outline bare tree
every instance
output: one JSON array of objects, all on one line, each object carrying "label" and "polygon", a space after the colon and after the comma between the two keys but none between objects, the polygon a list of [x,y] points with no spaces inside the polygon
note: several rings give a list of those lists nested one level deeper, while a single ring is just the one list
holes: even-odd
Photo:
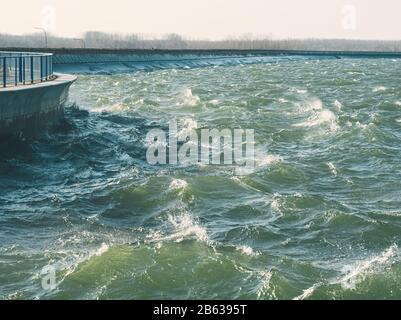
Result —
[{"label": "bare tree", "polygon": [[[209,50],[213,49],[234,50],[296,50],[345,51],[376,51],[401,52],[401,40],[392,41],[374,40],[355,40],[333,39],[285,39],[273,40],[270,36],[256,37],[249,33],[246,33],[238,37],[230,37],[226,39],[218,41],[200,40],[193,40],[185,39],[181,36],[177,34],[169,34],[162,37],[156,37],[146,36],[139,34],[126,34],[108,33],[96,31],[89,31],[84,34],[82,39],[85,44],[86,48],[109,49],[174,49],[183,50],[190,49]],[[23,35],[0,34],[0,48],[43,48],[43,35],[40,33],[35,33]],[[75,40],[78,39],[60,37],[48,34],[48,46],[51,48],[81,48],[83,44]]]}]

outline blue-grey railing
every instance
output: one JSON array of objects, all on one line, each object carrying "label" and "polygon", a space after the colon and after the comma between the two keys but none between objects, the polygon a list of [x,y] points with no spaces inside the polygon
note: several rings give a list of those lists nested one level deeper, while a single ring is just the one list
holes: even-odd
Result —
[{"label": "blue-grey railing", "polygon": [[23,85],[52,80],[53,78],[53,54],[47,53],[8,52],[0,51],[0,87],[14,86]]}]

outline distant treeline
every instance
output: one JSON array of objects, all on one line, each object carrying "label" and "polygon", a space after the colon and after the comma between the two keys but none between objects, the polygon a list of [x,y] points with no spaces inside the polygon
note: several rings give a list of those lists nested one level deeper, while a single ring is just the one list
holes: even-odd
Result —
[{"label": "distant treeline", "polygon": [[[186,50],[205,50],[209,49],[238,50],[300,50],[339,51],[378,51],[401,52],[401,40],[393,41],[371,40],[318,39],[284,39],[278,40],[267,38],[256,38],[249,35],[217,41],[203,40],[193,40],[185,39],[177,34],[171,34],[158,38],[151,38],[136,34],[123,35],[119,34],[112,34],[100,32],[86,32],[82,38],[67,38],[59,37],[47,34],[47,46],[51,48],[82,48],[107,49],[131,49]],[[46,45],[46,41],[44,33],[37,33],[26,35],[12,35],[0,33],[0,47],[7,48],[44,48]]]}]

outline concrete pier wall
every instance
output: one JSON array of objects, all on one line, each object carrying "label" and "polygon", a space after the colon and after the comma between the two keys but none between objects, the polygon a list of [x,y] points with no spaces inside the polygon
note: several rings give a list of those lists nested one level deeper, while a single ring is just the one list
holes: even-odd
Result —
[{"label": "concrete pier wall", "polygon": [[55,80],[31,85],[12,87],[0,89],[0,135],[18,134],[23,133],[27,135],[33,134],[46,127],[57,124],[63,116],[64,112],[64,105],[67,100],[69,87],[76,80],[75,76],[60,74],[56,74],[57,78]]}]

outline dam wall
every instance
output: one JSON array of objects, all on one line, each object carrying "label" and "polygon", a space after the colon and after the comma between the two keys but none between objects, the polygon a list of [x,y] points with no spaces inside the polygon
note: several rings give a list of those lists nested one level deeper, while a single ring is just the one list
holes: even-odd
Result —
[{"label": "dam wall", "polygon": [[[141,71],[147,71],[165,69],[180,69],[216,66],[228,66],[252,64],[267,63],[292,60],[293,59],[312,59],[316,56],[303,56],[275,55],[244,53],[228,52],[221,52],[217,53],[207,52],[195,52],[191,53],[185,52],[166,52],[162,53],[156,52],[142,52],[140,53],[101,53],[93,54],[89,53],[83,54],[56,54],[53,61],[55,70],[62,72],[91,73]],[[325,56],[324,59],[333,59],[336,57],[330,56]]]},{"label": "dam wall", "polygon": [[393,52],[358,52],[336,51],[286,51],[230,50],[136,50],[105,50],[93,49],[63,50],[59,49],[54,51],[53,61],[55,70],[62,72],[91,73],[98,73],[140,71],[148,71],[162,69],[181,68],[179,69],[213,66],[226,66],[280,62],[303,59],[305,60],[318,59],[366,58],[401,58],[401,53]]}]

